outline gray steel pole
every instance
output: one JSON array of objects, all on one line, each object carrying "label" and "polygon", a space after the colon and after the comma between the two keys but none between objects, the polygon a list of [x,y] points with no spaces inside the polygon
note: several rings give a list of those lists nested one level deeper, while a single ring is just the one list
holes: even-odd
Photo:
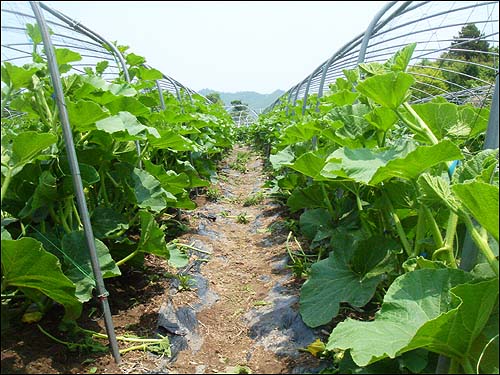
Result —
[{"label": "gray steel pole", "polygon": [[297,105],[296,104],[297,98],[298,100],[298,95],[303,83],[305,82],[303,81],[301,81],[298,85],[297,90],[295,94],[293,102],[293,106]]},{"label": "gray steel pole", "polygon": [[[118,58],[120,66],[121,65],[124,76],[127,83],[131,83],[130,76],[127,68],[126,63],[121,53],[115,45],[109,42],[104,38],[98,34],[92,31],[86,27],[60,12],[53,9],[42,3],[39,6],[45,10],[59,18],[63,19],[66,23],[70,24],[73,29],[84,34],[101,43],[105,44],[113,51],[113,55]],[[142,163],[140,159],[141,151],[140,143],[136,139],[135,144],[136,148],[139,159],[138,164],[142,170]]]},{"label": "gray steel pole", "polygon": [[364,34],[358,57],[357,63],[358,65],[364,62],[366,51],[368,44],[376,25],[380,19],[391,7],[397,3],[397,1],[391,1],[384,6],[373,18]]},{"label": "gray steel pole", "polygon": [[97,256],[92,228],[84,194],[80,172],[67,111],[57,62],[47,26],[38,2],[31,1],[30,3],[41,32],[49,69],[52,81],[61,122],[64,139],[76,197],[80,214],[84,228],[85,237],[89,251],[99,299],[102,304],[107,332],[115,362],[119,364],[121,360],[107,297],[109,294],[106,290],[104,284],[101,270]]},{"label": "gray steel pole", "polygon": [[159,95],[160,103],[162,110],[165,110],[166,108],[163,96],[163,92],[161,88],[158,80],[155,81],[156,85]]},{"label": "gray steel pole", "polygon": [[[483,149],[495,149],[499,147],[499,95],[498,91],[499,79],[497,74],[494,92],[491,106],[489,120]],[[477,261],[478,249],[471,237],[471,234],[467,231],[464,241],[464,244],[462,250],[462,255],[460,264],[460,268],[466,271],[470,271],[476,265]]]},{"label": "gray steel pole", "polygon": [[484,149],[494,149],[499,147],[499,76],[497,71],[494,91],[490,113],[487,131],[485,140]]},{"label": "gray steel pole", "polygon": [[306,87],[303,99],[302,114],[303,115],[304,115],[306,110],[307,104],[308,95],[310,88],[311,82],[314,75],[319,69],[318,67],[317,69],[312,72],[308,78]]}]

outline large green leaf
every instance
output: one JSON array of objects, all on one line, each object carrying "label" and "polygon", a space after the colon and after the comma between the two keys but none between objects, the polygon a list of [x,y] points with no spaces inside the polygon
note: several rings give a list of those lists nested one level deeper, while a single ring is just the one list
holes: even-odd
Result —
[{"label": "large green leaf", "polygon": [[29,200],[27,201],[25,206],[21,212],[19,212],[19,217],[26,217],[33,214],[35,210],[41,207],[48,206],[58,199],[57,179],[54,177],[50,171],[43,171],[38,179],[38,183],[33,194]]},{"label": "large green leaf", "polygon": [[413,53],[416,47],[416,43],[411,43],[395,53],[384,65],[393,71],[400,71],[404,72],[407,68],[410,61]]},{"label": "large green leaf", "polygon": [[476,368],[478,367],[481,369],[477,373],[491,374],[495,374],[499,373],[499,356],[500,352],[499,347],[499,307],[498,301],[494,308],[486,325],[472,345],[470,349],[470,354],[472,358],[480,359],[479,367],[476,360]]},{"label": "large green leaf", "polygon": [[82,56],[78,53],[66,48],[56,48],[55,51],[56,59],[59,65],[68,64],[66,63],[82,60]]},{"label": "large green leaf", "polygon": [[59,70],[61,74],[67,72],[71,70],[72,66],[68,64],[69,62],[78,61],[82,60],[82,56],[78,53],[73,51],[66,48],[54,48],[55,52],[56,60],[59,66]]},{"label": "large green leaf", "polygon": [[[341,107],[335,107],[325,116],[328,120],[330,127],[334,128],[338,143],[344,146],[352,147],[351,144],[356,143],[366,146],[371,140],[365,136],[366,131],[371,130],[370,123],[363,117],[371,111],[370,107],[365,104],[359,103],[351,105],[345,105]],[[339,122],[343,124],[343,126],[339,128]]]},{"label": "large green leaf", "polygon": [[350,348],[352,357],[359,366],[365,366],[386,357],[392,358],[406,351],[405,348],[409,345],[419,329],[426,323],[455,308],[457,303],[450,293],[450,288],[471,281],[472,276],[464,271],[453,269],[421,269],[403,275],[397,278],[391,285],[385,296],[381,310],[377,313],[374,321],[368,322],[357,321],[349,318],[338,325],[332,332],[326,347],[329,351],[338,348],[346,350]]},{"label": "large green leaf", "polygon": [[357,85],[357,90],[368,97],[372,99],[379,104],[390,109],[395,110],[407,99],[409,90],[415,79],[409,74],[401,72],[393,72],[374,76],[366,79]]},{"label": "large green leaf", "polygon": [[418,177],[417,183],[420,191],[420,195],[419,199],[424,203],[428,205],[435,204],[444,204],[448,207],[452,207],[454,211],[458,210],[460,203],[453,194],[447,180],[440,176],[433,176],[428,173],[424,173]]},{"label": "large green leaf", "polygon": [[312,265],[310,278],[302,285],[300,299],[300,313],[305,323],[311,327],[316,327],[330,322],[338,314],[340,302],[344,302],[360,307],[368,303],[373,296],[378,284],[382,281],[383,277],[380,273],[375,273],[372,277],[367,274],[387,257],[388,252],[395,249],[396,245],[394,241],[380,237],[359,241],[349,241],[350,236],[346,236],[346,240],[341,241],[342,245],[331,252],[329,257]]},{"label": "large green leaf", "polygon": [[133,97],[123,96],[119,96],[114,100],[106,104],[106,106],[110,111],[113,116],[123,111],[129,112],[135,116],[145,116],[150,113],[150,109],[140,102],[137,98]]},{"label": "large green leaf", "polygon": [[40,242],[32,238],[24,238],[17,240],[2,240],[1,258],[2,270],[2,287],[12,286],[37,290],[65,307],[65,318],[70,319],[76,319],[81,315],[82,306],[80,302],[75,296],[75,286],[71,280],[63,274],[60,263],[57,257],[44,250]]},{"label": "large green leaf", "polygon": [[302,121],[300,122],[291,124],[284,129],[281,135],[281,145],[286,145],[293,144],[310,140],[313,136],[317,135],[321,132],[321,128],[313,121]]},{"label": "large green leaf", "polygon": [[73,129],[81,131],[86,131],[95,129],[95,124],[96,122],[109,116],[109,114],[98,104],[88,100],[78,100],[77,102],[73,102],[69,101],[66,102],[67,106],[70,123]]},{"label": "large green leaf", "polygon": [[39,69],[38,67],[26,68],[15,66],[8,62],[4,62],[1,68],[1,78],[3,82],[15,90],[32,86],[32,77]]},{"label": "large green leaf", "polygon": [[127,53],[126,60],[127,64],[134,66],[143,64],[146,61],[144,57],[137,55],[133,53],[129,53],[128,55]]},{"label": "large green leaf", "polygon": [[170,149],[176,151],[196,151],[197,148],[194,142],[187,138],[175,133],[174,131],[166,129],[159,129],[158,132],[159,136],[155,138],[150,136],[148,138],[151,145],[152,146],[158,149]]},{"label": "large green leaf", "polygon": [[144,160],[144,164],[146,171],[153,175],[160,183],[163,188],[167,191],[175,195],[184,193],[190,185],[190,181],[188,176],[184,173],[177,174],[176,172],[171,170],[165,171],[163,167],[159,165],[154,164],[148,160]]},{"label": "large green leaf", "polygon": [[[76,295],[79,301],[86,302],[92,298],[92,291],[96,286],[91,263],[90,255],[85,236],[83,231],[67,233],[62,240],[62,250],[65,255],[64,262],[65,273],[76,285]],[[103,278],[107,278],[122,275],[111,256],[108,249],[104,243],[95,238],[95,247]]]},{"label": "large green leaf", "polygon": [[299,223],[300,225],[301,231],[305,236],[311,240],[313,240],[316,236],[319,231],[323,232],[330,231],[334,229],[332,218],[327,209],[321,208],[317,208],[315,209],[307,210],[301,215]]},{"label": "large green leaf", "polygon": [[320,185],[316,184],[303,188],[298,188],[293,191],[291,196],[287,199],[287,205],[290,209],[291,212],[294,212],[304,208],[328,208],[324,200],[324,196]]},{"label": "large green leaf", "polygon": [[14,175],[20,172],[25,165],[43,157],[41,152],[52,145],[57,141],[57,137],[51,133],[40,133],[33,131],[26,131],[14,137],[11,148],[5,147],[2,141],[2,174],[6,173],[4,166],[11,169],[11,174]]},{"label": "large green leaf", "polygon": [[398,118],[394,111],[388,108],[384,107],[377,107],[363,117],[368,121],[368,122],[377,128],[384,132],[391,128],[396,122]]},{"label": "large green leaf", "polygon": [[328,100],[330,101],[330,100],[334,103],[339,106],[348,105],[352,105],[356,100],[359,96],[359,94],[355,92],[352,92],[351,89],[343,89],[329,96]]},{"label": "large green leaf", "polygon": [[452,192],[458,197],[460,201],[472,214],[477,221],[499,242],[499,187],[494,185],[484,183],[484,182],[471,181],[466,183],[452,185]]},{"label": "large green leaf", "polygon": [[143,66],[141,66],[140,68],[139,66],[139,71],[141,79],[145,81],[150,80],[158,80],[163,79],[163,75],[159,70],[152,68],[147,68]]},{"label": "large green leaf", "polygon": [[464,161],[457,167],[453,176],[453,183],[460,183],[476,179],[479,181],[490,183],[492,178],[495,174],[497,163],[498,149],[487,149],[481,151],[473,156],[472,158]]},{"label": "large green leaf", "polygon": [[295,155],[291,147],[293,146],[287,146],[287,147],[272,155],[270,155],[269,160],[271,163],[274,169],[278,170],[279,169],[283,166],[287,166],[291,164],[293,161],[295,157]]},{"label": "large green leaf", "polygon": [[169,170],[164,173],[164,174],[159,176],[158,180],[159,180],[163,188],[169,192],[175,195],[184,193],[190,185],[190,181],[188,176],[184,173],[177,174],[175,171]]},{"label": "large green leaf", "polygon": [[156,212],[159,212],[167,207],[167,202],[176,201],[176,199],[174,195],[162,188],[161,183],[152,175],[146,171],[135,168],[134,169],[131,176],[134,184],[134,192],[138,207],[151,209]]},{"label": "large green leaf", "polygon": [[124,215],[111,208],[103,207],[96,207],[92,213],[91,222],[94,234],[98,238],[105,238],[114,234],[114,233],[123,229],[128,229],[129,225]]},{"label": "large green leaf", "polygon": [[477,363],[478,358],[472,358],[471,348],[489,319],[495,305],[498,301],[498,277],[490,280],[473,284],[469,283],[456,286],[450,290],[452,296],[456,298],[458,306],[428,322],[419,329],[410,343],[403,351],[407,351],[419,348],[425,348],[436,353],[442,354],[455,359],[463,364],[465,359],[470,360],[473,364]]},{"label": "large green leaf", "polygon": [[140,123],[135,116],[128,112],[119,112],[118,114],[96,122],[96,128],[111,134],[121,132],[125,132],[134,137],[123,137],[124,140],[142,139],[146,137],[142,135],[145,131],[151,135],[151,138],[160,138],[160,135],[155,128],[146,126]]},{"label": "large green leaf", "polygon": [[177,267],[183,267],[187,265],[189,260],[187,255],[177,247],[176,243],[171,243],[167,244],[165,241],[165,233],[160,228],[155,220],[153,215],[146,211],[139,211],[139,214],[141,222],[141,237],[138,246],[139,251],[153,254],[168,259],[170,265]]},{"label": "large green leaf", "polygon": [[340,167],[343,172],[350,178],[358,182],[368,183],[379,168],[386,165],[390,161],[395,158],[405,155],[411,149],[407,148],[412,144],[407,143],[408,147],[380,150],[375,150],[367,148],[354,149],[342,148],[335,151],[329,156],[325,168],[322,172],[323,175],[330,176]]},{"label": "large green leaf", "polygon": [[411,180],[417,178],[422,173],[433,166],[444,162],[463,158],[461,151],[454,143],[448,140],[443,140],[437,144],[430,146],[419,146],[413,151],[395,160],[388,161],[386,165],[379,168],[370,180],[371,184],[375,185],[383,181],[392,177],[396,177]]},{"label": "large green leaf", "polygon": [[200,178],[199,173],[193,166],[189,161],[184,161],[176,160],[177,165],[179,169],[178,170],[179,172],[183,172],[184,173],[189,177],[190,183],[189,187],[205,187],[210,185],[210,182],[202,179]]},{"label": "large green leaf", "polygon": [[289,167],[305,175],[313,178],[316,180],[323,180],[327,179],[320,174],[324,166],[326,161],[326,157],[323,151],[319,150],[317,151],[310,151],[304,154],[297,158],[293,164],[289,165]]},{"label": "large green leaf", "polygon": [[455,139],[460,138],[464,140],[469,137],[473,137],[486,129],[488,118],[488,111],[480,108],[475,108],[469,105],[459,106],[440,98],[428,103],[411,105],[412,107],[422,119],[429,127],[435,136],[440,140],[446,137]]},{"label": "large green leaf", "polygon": [[168,263],[172,266],[177,268],[184,267],[189,263],[189,258],[187,254],[183,251],[174,243],[169,243],[167,246],[169,250],[169,256]]},{"label": "large green leaf", "polygon": [[160,229],[154,218],[152,214],[146,211],[140,210],[139,214],[141,222],[141,236],[140,241],[137,248],[141,251],[154,254],[163,257],[167,259],[169,258],[169,251],[166,244],[165,240],[165,236],[164,232]]}]

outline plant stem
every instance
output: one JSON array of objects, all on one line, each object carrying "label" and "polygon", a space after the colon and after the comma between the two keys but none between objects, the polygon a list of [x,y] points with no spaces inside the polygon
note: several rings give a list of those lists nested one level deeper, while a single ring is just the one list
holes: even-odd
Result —
[{"label": "plant stem", "polygon": [[114,179],[111,175],[109,171],[106,171],[105,173],[106,175],[110,180],[114,186],[116,188],[120,188],[120,186]]},{"label": "plant stem", "polygon": [[431,130],[428,126],[420,117],[411,106],[408,102],[404,102],[403,106],[413,117],[416,120],[421,132],[422,132],[433,145],[439,143],[437,137],[433,134]]},{"label": "plant stem", "polygon": [[58,217],[60,218],[60,221],[66,233],[71,233],[71,230],[66,220],[66,216],[65,215],[62,211],[63,210],[59,208],[58,213],[59,213]]},{"label": "plant stem", "polygon": [[425,226],[425,221],[424,217],[425,215],[423,205],[421,205],[418,212],[417,226],[413,252],[416,256],[420,254],[420,248],[421,242],[424,236],[426,227]]},{"label": "plant stem", "polygon": [[410,258],[413,254],[412,253],[411,246],[407,238],[406,234],[399,218],[395,211],[389,198],[384,190],[382,190],[382,197],[385,202],[387,208],[390,216],[392,217],[402,244],[405,251]]},{"label": "plant stem", "polygon": [[450,360],[450,364],[448,372],[448,374],[458,374],[459,364],[457,360],[452,358]]},{"label": "plant stem", "polygon": [[487,241],[477,230],[474,226],[470,218],[467,213],[463,213],[460,215],[464,221],[466,226],[470,233],[474,241],[487,260],[497,277],[499,276],[499,263],[495,255],[491,249]]},{"label": "plant stem", "polygon": [[468,357],[466,356],[464,356],[462,365],[464,370],[464,373],[469,374],[474,374],[475,372],[473,367]]},{"label": "plant stem", "polygon": [[140,251],[141,250],[137,249],[122,259],[116,262],[116,266],[119,266],[131,259],[139,253]]},{"label": "plant stem", "polygon": [[444,246],[444,242],[439,228],[430,210],[426,205],[422,205],[423,211],[425,215],[427,223],[429,224],[434,241],[437,248],[440,248]]},{"label": "plant stem", "polygon": [[[116,336],[116,339],[122,341],[130,342],[143,343],[156,343],[161,342],[165,339],[163,338],[158,338],[160,339],[154,338],[155,339],[149,338],[150,339],[144,338],[132,337],[120,336]],[[82,331],[93,335],[94,337],[99,338],[107,339],[109,337],[105,334],[104,334],[96,332],[90,330],[82,329]]]},{"label": "plant stem", "polygon": [[61,224],[61,222],[59,218],[55,212],[54,207],[52,204],[49,207],[49,213],[53,221],[57,224]]},{"label": "plant stem", "polygon": [[452,268],[458,268],[457,265],[456,260],[453,253],[453,246],[454,238],[456,234],[456,229],[458,222],[458,215],[450,211],[450,215],[448,221],[445,240],[444,241],[444,246],[434,252],[433,257],[441,252],[447,252],[448,260]]},{"label": "plant stem", "polygon": [[362,203],[358,193],[355,193],[357,206],[359,211],[363,211]]},{"label": "plant stem", "polygon": [[99,192],[103,199],[106,207],[109,207],[109,200],[108,195],[106,189],[105,180],[105,176],[106,174],[102,172],[102,169],[99,170],[100,179],[101,184]]},{"label": "plant stem", "polygon": [[327,205],[328,210],[333,220],[335,217],[335,212],[332,205],[327,193],[326,189],[323,182],[320,182],[320,184],[322,191],[324,199],[325,204]]},{"label": "plant stem", "polygon": [[73,208],[72,210],[73,202],[73,197],[69,197],[71,198],[68,198],[65,204],[65,216],[68,221],[68,224],[71,230],[73,227]]},{"label": "plant stem", "polygon": [[186,248],[191,249],[198,252],[210,255],[212,255],[212,253],[208,251],[202,250],[194,247],[190,245],[183,244],[178,242],[176,242],[172,241],[174,242],[176,246],[178,246]]},{"label": "plant stem", "polygon": [[405,118],[404,118],[400,112],[396,110],[395,112],[399,119],[411,129],[415,134],[425,136],[425,134],[422,129],[419,128]]},{"label": "plant stem", "polygon": [[1,190],[0,202],[3,203],[3,200],[9,186],[12,179],[12,170],[11,168],[7,168],[7,171],[2,185]]},{"label": "plant stem", "polygon": [[129,228],[122,228],[122,229],[115,233],[106,237],[106,239],[114,239],[118,238],[124,234]]},{"label": "plant stem", "polygon": [[126,348],[119,350],[120,354],[124,354],[130,351],[135,350],[146,350],[146,349],[149,344],[150,343],[146,343],[138,345],[137,345]]},{"label": "plant stem", "polygon": [[73,212],[75,216],[78,223],[78,225],[80,229],[83,228],[83,225],[80,218],[79,213],[76,206],[75,201],[76,200],[72,199],[72,206]]}]

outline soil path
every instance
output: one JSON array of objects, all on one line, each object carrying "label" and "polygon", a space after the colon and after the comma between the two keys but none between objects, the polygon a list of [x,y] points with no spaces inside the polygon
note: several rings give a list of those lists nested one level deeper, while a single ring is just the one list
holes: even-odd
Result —
[{"label": "soil path", "polygon": [[[191,232],[180,237],[181,242],[199,248],[204,252],[191,251],[191,262],[184,274],[189,275],[195,286],[191,291],[171,289],[168,300],[160,309],[159,329],[165,328],[179,334],[171,337],[174,358],[164,363],[164,369],[171,373],[245,373],[248,369],[253,373],[298,373],[318,371],[319,362],[310,355],[299,350],[314,341],[320,334],[306,327],[298,314],[298,285],[294,281],[290,271],[287,267],[286,244],[288,232],[280,215],[282,208],[264,198],[256,204],[249,205],[248,199],[264,193],[262,186],[265,181],[262,160],[247,148],[235,147],[229,157],[220,164],[219,181],[215,188],[222,196],[214,201],[199,201],[199,207],[190,214]],[[249,156],[247,163],[237,163],[238,156]]]}]

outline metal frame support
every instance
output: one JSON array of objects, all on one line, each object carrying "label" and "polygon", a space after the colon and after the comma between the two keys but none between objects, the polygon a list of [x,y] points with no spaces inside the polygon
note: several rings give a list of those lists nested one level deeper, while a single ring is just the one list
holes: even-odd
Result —
[{"label": "metal frame support", "polygon": [[74,145],[71,129],[62,86],[60,78],[60,74],[48,28],[38,2],[30,1],[30,3],[41,32],[49,69],[55,93],[56,101],[59,111],[65,145],[66,149],[79,211],[82,221],[86,240],[90,255],[92,269],[95,278],[98,297],[102,304],[104,315],[106,329],[114,359],[117,364],[121,363],[121,359],[111,314],[107,297],[109,295],[105,288],[102,274],[96,251],[95,242],[83,188],[78,161]]},{"label": "metal frame support", "polygon": [[[67,16],[49,7],[42,3],[40,3],[39,6],[53,15],[61,19],[65,22],[69,24],[73,29],[84,34],[97,41],[108,46],[112,51],[114,56],[119,59],[119,64],[121,65],[125,80],[130,84],[131,82],[130,76],[123,56],[116,46],[108,41],[104,38],[98,34],[92,31],[83,25],[74,20]],[[139,159],[138,165],[142,170],[142,163],[140,159],[141,151],[140,143],[136,139],[135,144],[136,148]]]},{"label": "metal frame support", "polygon": [[384,6],[373,18],[364,34],[364,36],[361,44],[357,62],[358,65],[364,62],[367,48],[369,41],[378,22],[383,15],[393,6],[398,2],[396,1],[391,1]]},{"label": "metal frame support", "polygon": [[497,71],[494,92],[490,112],[489,121],[485,140],[484,149],[492,149],[499,148],[499,75]]},{"label": "metal frame support", "polygon": [[161,109],[164,110],[166,109],[165,100],[164,102],[162,87],[161,89],[160,84],[158,80],[155,81],[156,85],[159,95]]},{"label": "metal frame support", "polygon": [[301,81],[297,86],[297,90],[295,94],[293,102],[293,106],[295,106],[298,98],[299,92],[304,82],[305,81]]}]

